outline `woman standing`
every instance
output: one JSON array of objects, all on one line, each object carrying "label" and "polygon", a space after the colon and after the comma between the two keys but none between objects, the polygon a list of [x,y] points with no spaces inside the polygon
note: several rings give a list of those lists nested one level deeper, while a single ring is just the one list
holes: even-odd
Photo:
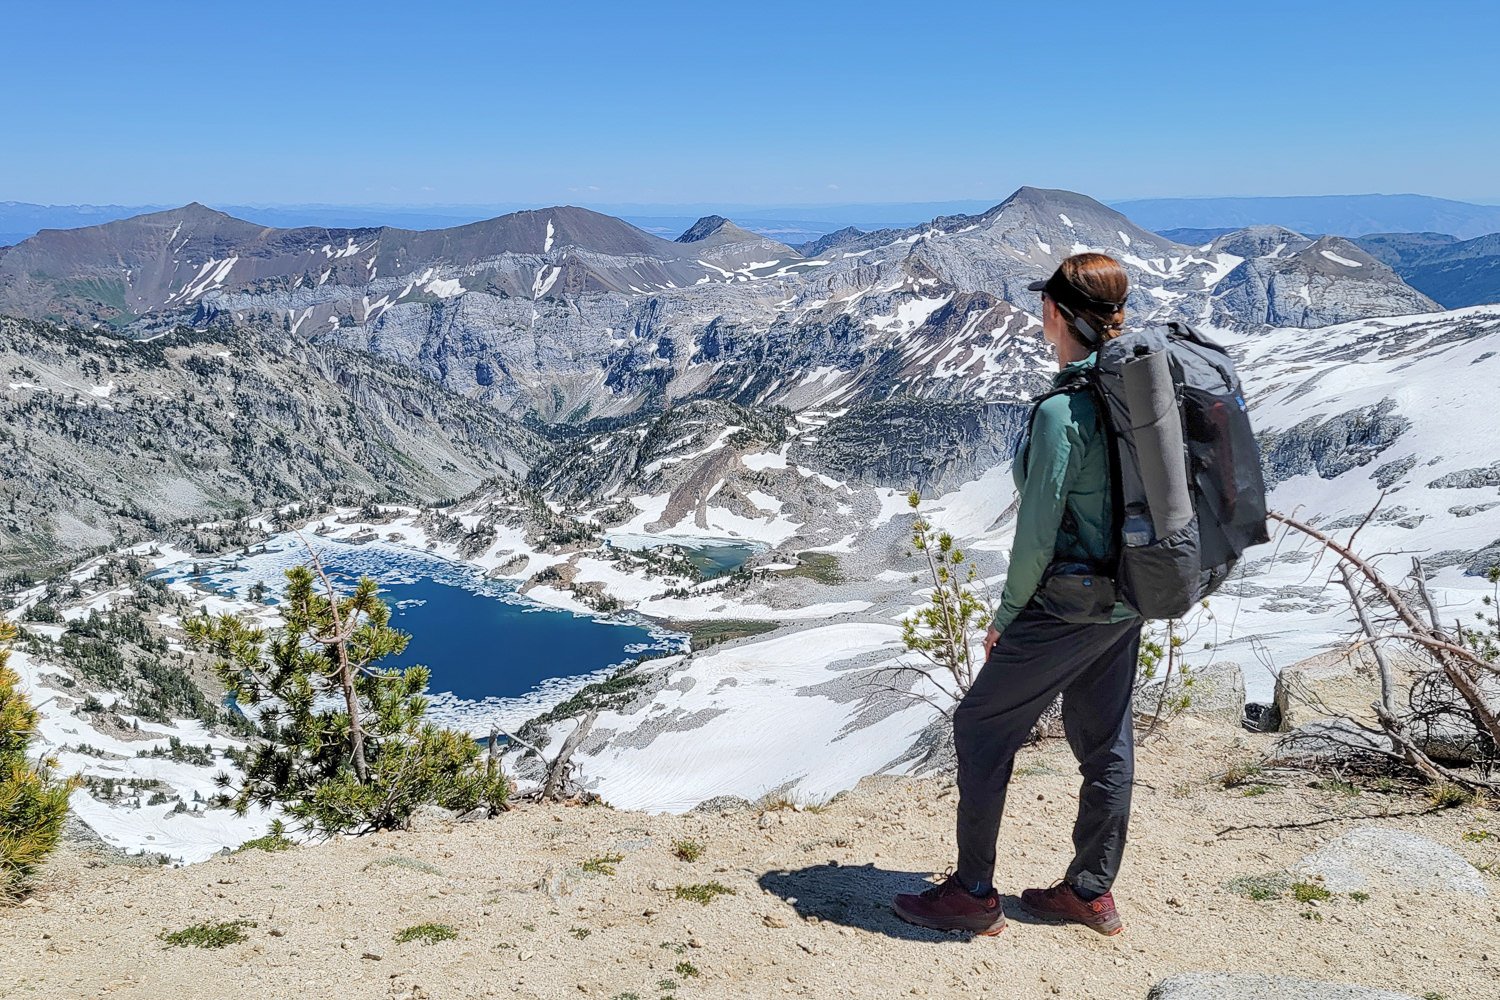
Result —
[{"label": "woman standing", "polygon": [[[1123,929],[1110,891],[1119,869],[1126,838],[1134,767],[1131,705],[1142,621],[1123,603],[1105,604],[1080,624],[1076,613],[1061,619],[1046,580],[1064,566],[1095,568],[1106,574],[1115,531],[1108,440],[1091,391],[1067,391],[1045,396],[1033,411],[1029,433],[1018,451],[1014,471],[1019,500],[1015,537],[1001,604],[986,636],[986,663],[954,713],[954,735],[958,761],[957,868],[943,883],[920,894],[897,896],[894,906],[901,918],[929,928],[999,934],[1006,922],[993,883],[997,838],[1015,756],[1044,710],[1062,693],[1064,727],[1083,779],[1073,837],[1075,856],[1064,877],[1050,888],[1024,890],[1021,905],[1038,918],[1082,924],[1107,935]],[[1042,295],[1043,334],[1059,362],[1053,388],[1072,386],[1094,362],[1100,341],[1120,335],[1129,280],[1120,263],[1105,254],[1085,253],[1067,258],[1047,281],[1028,286]]]}]

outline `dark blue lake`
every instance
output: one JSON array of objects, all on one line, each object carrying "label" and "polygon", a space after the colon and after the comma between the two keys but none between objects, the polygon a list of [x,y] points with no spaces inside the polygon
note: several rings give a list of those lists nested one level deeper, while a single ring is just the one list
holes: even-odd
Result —
[{"label": "dark blue lake", "polygon": [[[676,651],[683,640],[635,615],[591,616],[537,605],[518,594],[510,581],[488,579],[472,567],[414,551],[376,544],[354,545],[318,540],[319,556],[337,585],[347,592],[361,575],[375,579],[392,612],[391,624],[412,636],[404,653],[383,665],[429,667],[434,719],[482,734],[494,720],[512,726],[561,699],[600,674],[649,651]],[[165,579],[244,599],[258,583],[263,585],[272,605],[285,586],[285,569],[306,562],[306,551],[294,540],[277,538],[252,554],[198,562],[196,576],[191,565],[169,566],[159,573]]]},{"label": "dark blue lake", "polygon": [[630,651],[657,645],[650,629],[642,625],[617,623],[505,600],[430,579],[381,586],[382,597],[392,606],[392,625],[412,636],[399,664],[422,664],[431,668],[431,690],[449,692],[465,700],[481,700],[487,697],[518,697],[551,678],[589,674],[630,658]]}]

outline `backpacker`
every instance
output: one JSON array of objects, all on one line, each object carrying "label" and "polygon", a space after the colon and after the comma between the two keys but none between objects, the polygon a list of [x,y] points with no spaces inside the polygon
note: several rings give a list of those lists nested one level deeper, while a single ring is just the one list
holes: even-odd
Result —
[{"label": "backpacker", "polygon": [[1078,381],[1057,391],[1094,390],[1111,449],[1111,474],[1115,506],[1113,551],[1109,559],[1118,597],[1147,619],[1179,618],[1220,586],[1247,547],[1269,541],[1260,458],[1237,375],[1226,351],[1185,324],[1175,324],[1123,334],[1100,345],[1096,364]]}]

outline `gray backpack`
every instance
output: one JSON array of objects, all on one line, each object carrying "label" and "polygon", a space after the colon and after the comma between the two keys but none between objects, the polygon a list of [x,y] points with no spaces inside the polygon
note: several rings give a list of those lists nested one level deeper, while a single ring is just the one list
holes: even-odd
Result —
[{"label": "gray backpack", "polygon": [[1219,587],[1248,547],[1268,541],[1265,492],[1259,453],[1237,375],[1226,351],[1187,325],[1176,324],[1123,334],[1100,345],[1096,366],[1058,391],[1094,391],[1110,446],[1114,506],[1115,546],[1103,571],[1114,580],[1116,595],[1147,619],[1179,618]]}]

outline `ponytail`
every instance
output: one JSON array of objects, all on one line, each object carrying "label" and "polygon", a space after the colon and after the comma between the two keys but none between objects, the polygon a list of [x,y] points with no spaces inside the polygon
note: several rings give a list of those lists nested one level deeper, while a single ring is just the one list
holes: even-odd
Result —
[{"label": "ponytail", "polygon": [[1071,334],[1086,346],[1097,347],[1100,342],[1119,336],[1122,331],[1125,318],[1125,303],[1129,288],[1129,278],[1122,265],[1112,257],[1101,253],[1080,253],[1063,260],[1057,272],[1068,286],[1063,296],[1053,295],[1054,302],[1061,306]]}]

